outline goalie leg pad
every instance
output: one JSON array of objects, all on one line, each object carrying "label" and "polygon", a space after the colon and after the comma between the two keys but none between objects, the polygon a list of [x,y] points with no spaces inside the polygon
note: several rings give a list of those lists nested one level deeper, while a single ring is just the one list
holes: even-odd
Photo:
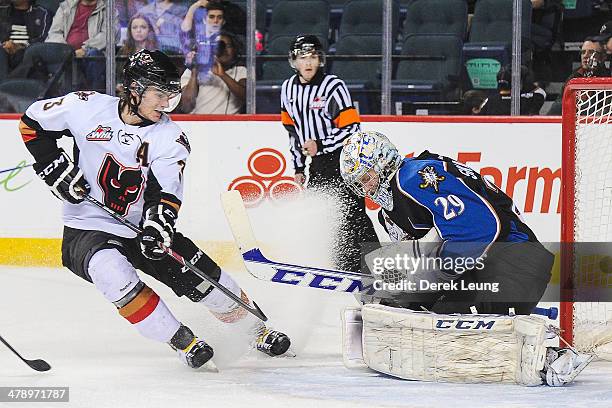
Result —
[{"label": "goalie leg pad", "polygon": [[361,308],[357,307],[346,307],[341,314],[342,323],[343,361],[346,368],[363,368],[367,367],[363,359],[362,333],[363,329],[362,317],[361,312]]},{"label": "goalie leg pad", "polygon": [[541,319],[529,316],[474,315],[444,315],[393,308],[387,306],[371,304],[362,308],[363,330],[363,357],[366,365],[379,372],[405,379],[439,382],[478,383],[515,383],[525,385],[542,385],[542,379],[540,374],[543,369],[546,355],[545,341],[547,329],[545,322]]}]

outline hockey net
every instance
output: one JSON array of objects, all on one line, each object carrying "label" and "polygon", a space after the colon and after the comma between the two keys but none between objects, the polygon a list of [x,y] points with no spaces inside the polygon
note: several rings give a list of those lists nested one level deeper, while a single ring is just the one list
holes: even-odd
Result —
[{"label": "hockey net", "polygon": [[[562,298],[560,320],[563,337],[580,351],[594,352],[600,357],[612,361],[612,298],[605,295],[612,290],[612,257],[612,251],[590,251],[583,248],[605,248],[604,242],[612,244],[612,79],[598,78],[583,78],[570,81],[566,86],[563,99],[563,147],[562,166],[563,176],[562,199],[562,224],[561,269]],[[583,292],[598,293],[594,296]]]}]

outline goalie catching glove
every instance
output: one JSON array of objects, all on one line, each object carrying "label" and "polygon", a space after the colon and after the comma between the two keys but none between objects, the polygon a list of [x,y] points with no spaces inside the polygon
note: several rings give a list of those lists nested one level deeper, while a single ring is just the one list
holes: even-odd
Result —
[{"label": "goalie catching glove", "polygon": [[39,177],[47,184],[54,195],[60,199],[73,204],[77,204],[83,201],[85,196],[90,192],[90,186],[84,178],[82,171],[74,163],[63,149],[60,148],[50,155],[44,160],[33,164],[33,167]]},{"label": "goalie catching glove", "polygon": [[143,255],[148,258],[154,260],[162,259],[167,253],[161,248],[158,243],[170,248],[175,230],[175,225],[178,214],[176,210],[168,204],[162,202],[147,209],[143,226],[143,230],[140,236],[140,244]]}]

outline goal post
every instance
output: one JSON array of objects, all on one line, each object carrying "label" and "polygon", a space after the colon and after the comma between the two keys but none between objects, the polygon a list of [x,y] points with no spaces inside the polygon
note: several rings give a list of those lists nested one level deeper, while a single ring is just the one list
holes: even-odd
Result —
[{"label": "goal post", "polygon": [[560,323],[563,338],[580,351],[595,352],[598,356],[609,359],[612,355],[612,298],[605,295],[612,290],[612,257],[612,251],[605,251],[606,243],[612,244],[612,78],[580,78],[569,81],[564,90],[563,98],[562,141],[561,269],[561,294]]}]

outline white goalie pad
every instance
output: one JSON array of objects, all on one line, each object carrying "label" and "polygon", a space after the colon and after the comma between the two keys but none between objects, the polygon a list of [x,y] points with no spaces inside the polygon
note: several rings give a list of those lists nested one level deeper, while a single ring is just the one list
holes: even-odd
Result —
[{"label": "white goalie pad", "polygon": [[530,316],[470,315],[444,315],[400,309],[374,304],[369,304],[362,307],[363,334],[363,359],[366,365],[374,370],[404,379],[439,382],[476,383],[515,383],[523,385],[539,385],[543,382],[540,373],[543,368],[546,355],[545,340],[548,326],[542,319]]},{"label": "white goalie pad", "polygon": [[342,326],[343,352],[343,363],[348,368],[367,368],[363,359],[362,334],[363,327],[360,307],[347,307],[341,312]]}]

